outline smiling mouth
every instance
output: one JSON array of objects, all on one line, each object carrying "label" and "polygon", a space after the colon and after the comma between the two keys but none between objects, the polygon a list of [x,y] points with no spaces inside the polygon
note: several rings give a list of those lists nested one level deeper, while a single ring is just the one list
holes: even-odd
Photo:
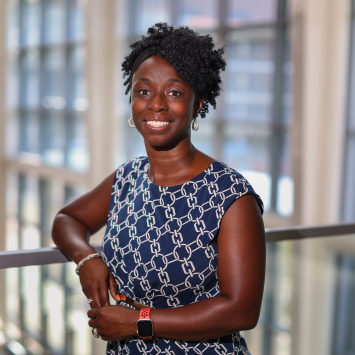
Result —
[{"label": "smiling mouth", "polygon": [[153,127],[162,127],[170,124],[170,122],[166,121],[146,121],[147,124]]}]

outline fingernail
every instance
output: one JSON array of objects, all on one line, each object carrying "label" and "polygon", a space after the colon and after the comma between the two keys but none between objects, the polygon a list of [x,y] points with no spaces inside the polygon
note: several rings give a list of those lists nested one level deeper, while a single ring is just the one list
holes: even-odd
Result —
[{"label": "fingernail", "polygon": [[119,293],[117,296],[121,301],[126,301],[126,296],[123,294],[120,295]]}]

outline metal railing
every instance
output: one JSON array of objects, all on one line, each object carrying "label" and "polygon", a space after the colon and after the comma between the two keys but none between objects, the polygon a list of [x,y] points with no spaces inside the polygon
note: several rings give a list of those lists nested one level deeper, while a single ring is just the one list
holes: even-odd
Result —
[{"label": "metal railing", "polygon": [[[273,276],[277,267],[276,262],[277,246],[276,242],[289,241],[300,241],[308,238],[325,237],[332,237],[355,234],[355,223],[349,224],[326,225],[306,227],[298,227],[266,229],[266,241],[270,243],[268,251],[271,256],[269,264],[266,273]],[[35,265],[44,265],[60,263],[65,263],[70,261],[58,248],[40,248],[29,250],[0,251],[0,269],[18,268]],[[41,332],[35,336],[26,329],[23,317],[24,303],[23,295],[20,292],[20,317],[19,321],[22,331],[21,339],[13,339],[4,333],[6,338],[0,346],[0,354],[2,354],[1,347],[8,354],[33,354],[27,349],[25,339],[29,338],[34,339],[42,346],[45,351],[44,354],[51,354],[52,351],[47,338],[47,320],[48,316],[45,311],[42,312],[41,327]],[[263,354],[272,354],[272,347],[271,340],[275,331],[276,324],[274,318],[273,312],[275,300],[271,297],[266,297],[263,302],[264,306],[267,311],[259,320],[264,326],[262,342]],[[66,355],[74,353],[73,340],[74,331],[67,324],[65,330],[65,345],[62,352],[57,354]],[[64,281],[64,287],[66,296],[64,301],[67,302],[67,295],[70,294],[70,288]],[[101,244],[93,244],[94,249],[99,252],[101,248]],[[20,352],[11,350],[12,348],[20,349]],[[269,279],[275,281],[275,277],[269,277]],[[24,270],[18,269],[19,275]],[[285,328],[284,332],[290,331]],[[95,354],[94,349],[91,354]]]},{"label": "metal railing", "polygon": [[[300,240],[308,238],[323,237],[337,236],[355,233],[355,223],[347,224],[326,225],[305,227],[299,226],[287,228],[282,228],[266,229],[266,242],[277,242],[289,240]],[[8,251],[0,251],[0,269],[19,267],[34,265],[43,265],[57,263],[62,263],[70,261],[65,255],[61,253],[59,249],[55,248],[41,248],[37,249]],[[94,249],[99,252],[101,248],[101,244],[93,244]]]}]

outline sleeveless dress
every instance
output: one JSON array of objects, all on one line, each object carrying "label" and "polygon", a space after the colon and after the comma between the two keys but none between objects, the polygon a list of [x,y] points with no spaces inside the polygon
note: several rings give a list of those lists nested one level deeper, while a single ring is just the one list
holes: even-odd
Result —
[{"label": "sleeveless dress", "polygon": [[[179,307],[220,295],[217,274],[217,235],[223,214],[234,201],[245,194],[251,194],[256,197],[261,211],[263,211],[262,201],[246,180],[237,172],[218,160],[214,162],[203,172],[184,184],[170,187],[161,187],[151,182],[148,177],[149,162],[147,157],[138,157],[118,167],[114,180],[107,226],[102,245],[103,258],[115,277],[120,293],[149,306],[156,308]],[[122,341],[112,341],[108,343],[107,354],[167,354],[171,355],[186,354],[249,354],[245,341],[238,332],[224,337],[203,341],[180,341],[156,337],[150,341],[144,341],[137,337]]]}]

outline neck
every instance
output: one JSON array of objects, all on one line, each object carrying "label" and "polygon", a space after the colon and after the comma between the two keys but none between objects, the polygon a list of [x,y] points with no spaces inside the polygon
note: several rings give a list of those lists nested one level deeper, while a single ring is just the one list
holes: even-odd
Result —
[{"label": "neck", "polygon": [[172,149],[163,151],[154,149],[146,143],[147,154],[150,164],[148,172],[149,177],[152,182],[158,185],[167,186],[173,186],[185,182],[191,173],[198,152],[192,144],[190,139],[185,139]]}]

